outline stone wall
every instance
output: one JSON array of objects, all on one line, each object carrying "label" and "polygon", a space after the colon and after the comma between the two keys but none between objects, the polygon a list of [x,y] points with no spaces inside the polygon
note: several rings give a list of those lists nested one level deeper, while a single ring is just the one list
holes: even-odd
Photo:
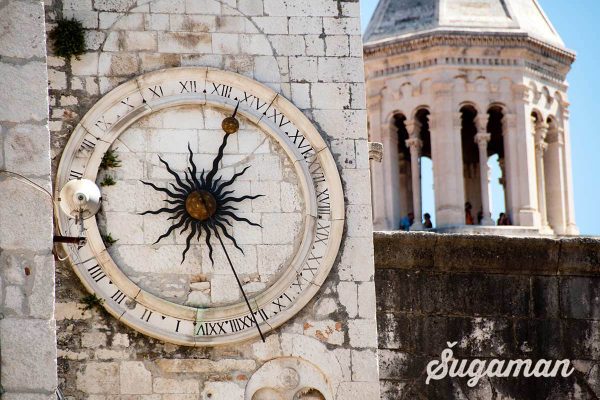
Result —
[{"label": "stone wall", "polygon": [[251,77],[269,86],[290,100],[308,116],[328,143],[335,158],[346,190],[346,227],[340,255],[321,291],[296,317],[267,337],[266,344],[251,340],[240,345],[209,348],[180,347],[148,338],[128,328],[99,308],[83,311],[84,288],[68,265],[57,266],[57,303],[59,382],[66,399],[127,400],[242,399],[249,377],[267,361],[279,356],[290,356],[308,360],[327,374],[337,399],[379,398],[373,270],[365,101],[358,2],[335,0],[288,1],[284,0],[155,0],[47,0],[46,19],[49,29],[60,17],[80,19],[86,29],[87,52],[79,58],[66,62],[48,53],[53,164],[57,165],[63,147],[77,123],[100,97],[118,85],[144,72],[178,66],[205,66],[221,68]]},{"label": "stone wall", "polygon": [[[0,354],[1,358],[0,391],[3,400],[39,400],[53,398],[57,382],[56,369],[56,348],[54,312],[54,261],[52,255],[52,203],[50,195],[42,190],[51,192],[47,86],[46,55],[43,2],[28,0],[0,1],[0,96],[0,169],[17,174],[0,173]],[[40,186],[43,190],[27,183],[26,178]]]},{"label": "stone wall", "polygon": [[[380,366],[382,399],[534,399],[597,399],[600,393],[600,240],[584,238],[572,239],[520,238],[428,234],[424,233],[375,233],[375,253]],[[427,362],[438,358],[448,342],[456,342],[453,355],[459,359],[571,359],[576,370],[569,378],[485,378],[474,388],[468,388],[465,379],[446,379],[425,384]]]}]

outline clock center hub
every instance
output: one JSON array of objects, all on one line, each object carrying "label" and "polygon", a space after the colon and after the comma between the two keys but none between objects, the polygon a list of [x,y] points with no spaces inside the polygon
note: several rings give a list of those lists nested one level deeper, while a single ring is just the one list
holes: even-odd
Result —
[{"label": "clock center hub", "polygon": [[197,220],[203,221],[212,217],[216,213],[217,205],[215,198],[210,192],[203,190],[198,190],[190,193],[187,197],[185,203],[186,210],[191,217]]}]

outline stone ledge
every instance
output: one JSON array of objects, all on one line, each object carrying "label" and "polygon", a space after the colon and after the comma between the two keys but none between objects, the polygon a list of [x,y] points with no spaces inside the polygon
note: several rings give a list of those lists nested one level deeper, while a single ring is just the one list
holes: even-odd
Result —
[{"label": "stone ledge", "polygon": [[510,237],[479,235],[441,234],[419,232],[396,232],[374,232],[375,264],[377,269],[387,268],[413,270],[428,270],[450,272],[480,272],[500,274],[527,275],[600,275],[600,238],[566,238]]}]

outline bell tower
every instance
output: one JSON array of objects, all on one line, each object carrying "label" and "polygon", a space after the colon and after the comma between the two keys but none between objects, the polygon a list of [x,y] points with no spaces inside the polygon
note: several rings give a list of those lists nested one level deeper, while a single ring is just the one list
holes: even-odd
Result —
[{"label": "bell tower", "polygon": [[[397,230],[401,219],[411,211],[415,216],[411,229],[422,230],[421,215],[427,211],[435,213],[435,230],[442,231],[569,235],[578,235],[574,212],[570,147],[568,87],[566,78],[576,55],[567,48],[536,0],[381,0],[364,35],[364,49],[370,141],[384,143],[383,162],[372,164],[374,229]],[[432,161],[435,210],[422,210],[421,163],[425,157]],[[490,169],[499,171],[498,181],[503,193],[503,204],[497,204],[493,216],[490,189]],[[498,212],[506,213],[505,226],[497,226]],[[471,221],[467,216],[466,204],[470,204]]]}]

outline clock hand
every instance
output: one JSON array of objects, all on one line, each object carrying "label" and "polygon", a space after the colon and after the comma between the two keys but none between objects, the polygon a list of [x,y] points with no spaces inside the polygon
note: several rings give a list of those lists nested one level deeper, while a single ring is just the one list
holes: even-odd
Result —
[{"label": "clock hand", "polygon": [[231,260],[218,231],[213,222],[212,226],[216,236],[218,239],[225,254],[231,268],[238,284],[251,315],[257,329],[263,342],[265,342],[265,338],[263,334],[257,321],[256,316],[253,311],[250,305],[249,301],[245,292],[242,286],[241,282],[233,265]]},{"label": "clock hand", "polygon": [[228,137],[232,134],[237,132],[239,128],[239,122],[236,118],[237,111],[239,106],[240,102],[238,101],[236,106],[232,115],[223,119],[222,124],[222,128],[225,133],[223,141],[218,150],[218,153],[213,162],[212,168],[209,172],[206,178],[206,182],[208,187],[212,187],[212,181],[214,177],[218,170],[218,166],[223,157],[225,148],[227,144]]}]

